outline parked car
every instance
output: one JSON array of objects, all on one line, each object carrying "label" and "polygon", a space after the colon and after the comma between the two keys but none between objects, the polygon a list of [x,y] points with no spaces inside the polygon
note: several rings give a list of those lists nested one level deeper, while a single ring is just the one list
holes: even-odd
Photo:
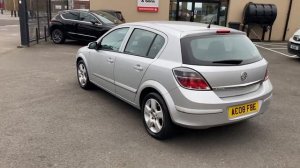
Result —
[{"label": "parked car", "polygon": [[292,35],[294,36],[290,38],[288,45],[288,52],[292,54],[294,54],[300,56],[300,29],[297,31],[296,31],[294,35]]},{"label": "parked car", "polygon": [[60,12],[51,20],[49,29],[51,37],[54,43],[59,44],[64,43],[66,39],[70,39],[84,41],[94,41],[98,39],[102,35],[115,26],[122,23],[120,20],[109,14],[105,12],[101,11],[76,10],[75,10],[69,10]]},{"label": "parked car", "polygon": [[103,11],[112,15],[117,18],[124,23],[126,22],[126,21],[121,11],[111,10],[100,10]]},{"label": "parked car", "polygon": [[272,96],[272,85],[268,77],[268,63],[260,54],[256,47],[243,32],[223,27],[215,26],[208,28],[206,24],[183,22],[143,22],[122,24],[109,31],[95,42],[91,42],[88,46],[79,49],[76,58],[78,84],[84,89],[88,89],[94,84],[137,108],[141,110],[144,125],[148,133],[155,138],[160,139],[168,138],[173,132],[174,124],[190,128],[206,128],[243,121],[263,113],[267,110]]}]

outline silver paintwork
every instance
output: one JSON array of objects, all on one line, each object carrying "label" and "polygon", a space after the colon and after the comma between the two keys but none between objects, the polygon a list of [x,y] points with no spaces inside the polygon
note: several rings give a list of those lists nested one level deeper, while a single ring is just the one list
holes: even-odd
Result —
[{"label": "silver paintwork", "polygon": [[[187,22],[171,22],[148,22],[128,23],[120,25],[114,28],[101,37],[97,42],[99,43],[105,35],[116,29],[128,26],[129,30],[118,52],[113,52],[101,50],[92,50],[85,46],[79,50],[76,59],[80,58],[84,60],[90,75],[90,81],[119,98],[139,109],[141,108],[140,99],[142,91],[147,88],[153,88],[162,96],[166,103],[172,120],[176,124],[191,128],[205,128],[219,125],[228,124],[250,118],[265,112],[269,106],[272,95],[272,85],[269,79],[265,81],[263,81],[267,66],[267,61],[263,59],[257,62],[240,66],[218,66],[214,67],[204,66],[187,65],[182,63],[180,39],[187,36],[204,36],[215,35],[216,30],[223,27],[213,26],[208,30],[206,24],[193,23]],[[122,53],[131,34],[134,28],[144,29],[158,34],[165,38],[165,43],[160,51],[154,59],[145,58]],[[214,90],[209,91],[199,91],[184,89],[177,82],[173,75],[172,70],[177,67],[184,67],[191,68],[201,73],[209,83]],[[230,120],[227,113],[228,107],[247,103],[257,101],[260,103],[260,109],[258,113],[251,114]],[[243,82],[241,79],[241,72],[247,72],[248,76]],[[231,29],[231,34],[243,34],[245,33]]]},{"label": "silver paintwork", "polygon": [[299,28],[289,40],[289,42],[292,42],[300,45],[300,41],[297,41],[292,38],[295,36],[300,36],[300,30]]}]

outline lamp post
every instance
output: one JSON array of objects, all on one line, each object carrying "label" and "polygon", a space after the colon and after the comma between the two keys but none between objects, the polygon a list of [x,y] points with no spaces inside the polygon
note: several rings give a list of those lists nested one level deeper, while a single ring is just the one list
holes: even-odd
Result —
[{"label": "lamp post", "polygon": [[24,47],[29,46],[29,34],[28,21],[27,4],[27,0],[19,0],[19,4],[18,2],[19,8],[19,14],[20,20],[19,18],[20,26],[21,41],[21,45],[18,47]]}]

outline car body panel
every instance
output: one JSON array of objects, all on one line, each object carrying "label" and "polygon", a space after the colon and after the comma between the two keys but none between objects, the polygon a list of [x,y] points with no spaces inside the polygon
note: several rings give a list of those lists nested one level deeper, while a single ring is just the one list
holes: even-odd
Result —
[{"label": "car body panel", "polygon": [[[289,40],[287,47],[288,47],[288,52],[292,54],[294,54],[300,56],[300,29],[298,30],[294,33],[294,34]],[[297,35],[297,39],[296,37]]]}]

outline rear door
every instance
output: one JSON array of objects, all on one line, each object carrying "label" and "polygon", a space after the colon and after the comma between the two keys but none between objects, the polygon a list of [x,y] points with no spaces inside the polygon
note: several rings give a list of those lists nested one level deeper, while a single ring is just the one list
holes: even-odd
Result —
[{"label": "rear door", "polygon": [[189,67],[199,72],[207,80],[210,85],[220,97],[226,97],[246,94],[257,90],[264,79],[267,67],[267,63],[261,56],[259,52],[252,42],[244,35],[236,34],[219,35],[205,36],[201,37],[197,36],[185,38],[181,40],[182,47],[183,61],[184,66]]},{"label": "rear door", "polygon": [[133,102],[141,81],[146,71],[150,64],[154,61],[156,56],[164,45],[165,41],[165,37],[157,32],[148,29],[140,28],[135,28],[132,33],[123,52],[124,54],[116,56],[116,61],[114,71],[115,82],[116,88],[116,94],[129,101]]}]

